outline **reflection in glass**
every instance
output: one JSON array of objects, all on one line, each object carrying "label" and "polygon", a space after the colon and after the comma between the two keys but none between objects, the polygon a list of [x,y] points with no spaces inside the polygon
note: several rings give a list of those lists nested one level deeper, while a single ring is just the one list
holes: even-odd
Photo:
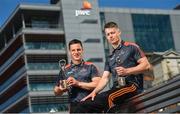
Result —
[{"label": "reflection in glass", "polygon": [[173,40],[172,31],[170,20],[170,19],[169,15],[162,15],[144,14],[132,14],[133,28],[134,26],[134,32],[136,43],[142,47],[145,52],[161,51],[165,51],[169,49],[174,49],[174,44]]}]

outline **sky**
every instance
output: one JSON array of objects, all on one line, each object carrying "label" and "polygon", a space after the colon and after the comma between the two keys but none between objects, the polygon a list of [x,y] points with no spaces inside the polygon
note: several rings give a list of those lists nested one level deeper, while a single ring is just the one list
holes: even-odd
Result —
[{"label": "sky", "polygon": [[[179,4],[180,4],[180,0],[98,0],[100,8],[101,7],[113,7],[130,8],[140,8],[157,9],[172,9]],[[14,9],[16,8],[19,3],[44,3],[46,4],[50,1],[48,0],[0,0],[0,27],[4,24],[7,19],[11,14]],[[90,1],[92,0],[88,0]]]}]

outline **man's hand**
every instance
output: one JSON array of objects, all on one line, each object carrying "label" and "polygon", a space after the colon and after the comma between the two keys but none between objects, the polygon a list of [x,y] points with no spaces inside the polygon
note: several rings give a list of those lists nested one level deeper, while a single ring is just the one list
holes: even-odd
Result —
[{"label": "man's hand", "polygon": [[92,102],[93,101],[96,95],[96,93],[94,91],[92,92],[87,96],[85,97],[80,101],[85,101],[87,99],[91,98]]},{"label": "man's hand", "polygon": [[123,76],[128,75],[128,69],[127,69],[123,67],[116,67],[115,69],[117,73],[119,76]]},{"label": "man's hand", "polygon": [[64,83],[62,82],[67,80],[65,80],[60,80],[59,83],[59,85],[57,85],[54,87],[54,91],[55,95],[61,95],[69,89],[62,87],[62,85],[60,84]]},{"label": "man's hand", "polygon": [[73,77],[69,77],[67,80],[68,86],[77,86],[75,87],[79,86],[79,81],[78,81]]}]

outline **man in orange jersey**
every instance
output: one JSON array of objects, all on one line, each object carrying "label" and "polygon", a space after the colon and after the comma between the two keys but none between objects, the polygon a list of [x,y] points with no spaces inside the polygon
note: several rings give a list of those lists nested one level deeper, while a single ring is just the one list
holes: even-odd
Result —
[{"label": "man in orange jersey", "polygon": [[[64,76],[59,76],[59,78],[55,87],[54,86],[54,91],[55,95],[61,95],[65,92],[67,92],[67,90],[69,94],[70,108],[70,113],[74,113],[74,109],[77,105],[82,99],[83,98],[92,92],[92,91],[97,85],[100,79],[100,75],[98,70],[96,66],[93,63],[89,62],[85,62],[82,57],[83,55],[83,47],[81,41],[76,39],[74,39],[69,42],[69,53],[71,57],[71,63],[65,66],[64,72],[65,76],[65,79],[61,78]],[[68,91],[68,88],[62,86],[63,79],[64,80],[65,80],[70,88]]]},{"label": "man in orange jersey", "polygon": [[[121,32],[117,24],[113,22],[108,22],[110,23],[105,24],[104,29],[105,35],[108,41],[112,46],[114,50],[107,60],[105,64],[105,67],[103,75],[98,85],[87,97],[83,98],[82,102],[78,105],[75,111],[77,113],[85,113],[83,112],[91,113],[95,113],[106,112],[116,104],[121,104],[127,99],[143,91],[143,77],[142,73],[145,71],[150,69],[150,64],[142,50],[141,50],[137,44],[123,41],[120,36]],[[110,90],[100,93],[99,93],[107,84],[109,80],[110,76],[112,76],[113,82],[113,86]]]}]

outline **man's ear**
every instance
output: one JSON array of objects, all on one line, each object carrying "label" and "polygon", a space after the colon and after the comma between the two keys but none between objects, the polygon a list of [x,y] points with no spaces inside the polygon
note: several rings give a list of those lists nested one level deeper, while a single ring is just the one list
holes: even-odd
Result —
[{"label": "man's ear", "polygon": [[84,52],[83,48],[82,51],[81,56],[83,57]]},{"label": "man's ear", "polygon": [[121,35],[121,31],[119,29],[119,35]]},{"label": "man's ear", "polygon": [[121,30],[118,28],[119,35],[121,35]]}]

